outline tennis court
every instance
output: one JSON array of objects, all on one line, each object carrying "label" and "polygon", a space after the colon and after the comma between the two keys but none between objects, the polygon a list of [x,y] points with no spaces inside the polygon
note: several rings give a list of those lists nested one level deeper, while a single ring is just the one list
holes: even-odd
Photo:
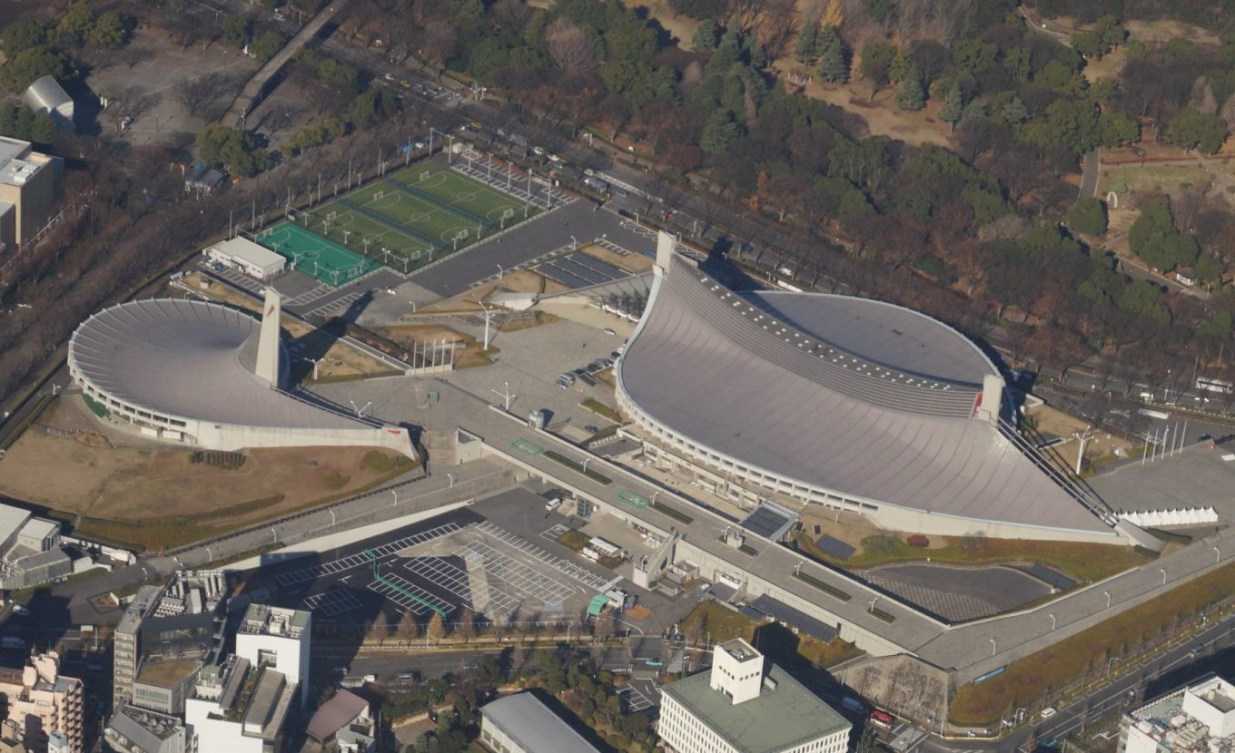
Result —
[{"label": "tennis court", "polygon": [[291,268],[312,276],[323,283],[337,287],[347,284],[380,267],[377,263],[310,231],[290,219],[259,233],[255,238],[258,243],[286,257],[291,263]]},{"label": "tennis court", "polygon": [[341,197],[324,203],[298,218],[302,227],[344,249],[406,274],[454,252],[461,250],[541,211],[537,206],[444,167],[429,162],[377,181]]}]

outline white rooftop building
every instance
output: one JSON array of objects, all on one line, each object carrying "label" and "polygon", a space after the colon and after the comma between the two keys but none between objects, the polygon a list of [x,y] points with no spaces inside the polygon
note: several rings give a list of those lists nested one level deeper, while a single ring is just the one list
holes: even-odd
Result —
[{"label": "white rooftop building", "polygon": [[227,267],[237,269],[245,274],[260,280],[267,280],[283,272],[286,265],[285,257],[258,244],[241,237],[235,237],[212,245],[203,250],[203,255],[209,260]]},{"label": "white rooftop building", "polygon": [[301,685],[300,705],[307,702],[310,655],[311,612],[258,604],[252,604],[247,609],[236,636],[236,655],[247,660],[255,667],[271,667],[284,675],[289,683]]},{"label": "white rooftop building", "polygon": [[848,721],[779,667],[765,663],[763,655],[743,639],[734,639],[715,646],[712,670],[664,686],[658,732],[666,748],[677,753],[843,753],[847,750],[851,726]]},{"label": "white rooftop building", "polygon": [[1235,750],[1235,686],[1218,676],[1211,676],[1196,684],[1168,694],[1126,714],[1121,721],[1120,750],[1126,753],[1230,753]]}]

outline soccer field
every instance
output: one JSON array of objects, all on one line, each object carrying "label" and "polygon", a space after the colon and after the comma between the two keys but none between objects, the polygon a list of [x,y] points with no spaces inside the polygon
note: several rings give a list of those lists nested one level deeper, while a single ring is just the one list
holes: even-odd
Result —
[{"label": "soccer field", "polygon": [[408,273],[456,251],[463,249],[539,212],[538,207],[444,167],[426,163],[390,176],[298,215],[295,220],[303,228],[336,244],[400,272]]},{"label": "soccer field", "polygon": [[379,268],[379,264],[306,230],[289,219],[257,234],[256,241],[289,259],[291,268],[312,276],[320,281],[336,287],[348,284],[367,273]]}]

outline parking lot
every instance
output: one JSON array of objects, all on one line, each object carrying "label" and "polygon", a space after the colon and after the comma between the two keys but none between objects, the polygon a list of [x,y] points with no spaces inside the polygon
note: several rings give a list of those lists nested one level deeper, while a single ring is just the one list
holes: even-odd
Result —
[{"label": "parking lot", "polygon": [[[621,580],[615,574],[591,566],[554,542],[532,541],[469,510],[453,512],[328,554],[312,564],[293,563],[272,573],[269,580],[277,590],[276,602],[311,610],[328,621],[350,624],[364,623],[380,611],[391,621],[408,612],[424,623],[435,612],[451,623],[466,608],[490,621],[530,620],[551,621],[578,615],[595,595]],[[525,506],[531,514],[543,512],[544,498],[523,489],[501,495],[503,507]]]}]

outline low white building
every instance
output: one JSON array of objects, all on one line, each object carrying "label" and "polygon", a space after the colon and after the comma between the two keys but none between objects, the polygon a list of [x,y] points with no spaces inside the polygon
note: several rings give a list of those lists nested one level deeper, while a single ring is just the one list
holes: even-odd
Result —
[{"label": "low white building", "polygon": [[286,266],[286,258],[258,244],[241,237],[235,237],[215,244],[203,250],[203,255],[209,260],[240,271],[259,280],[268,280],[283,272]]},{"label": "low white building", "polygon": [[494,701],[481,708],[482,721],[480,741],[487,750],[504,753],[599,753],[598,749],[586,740],[583,736],[532,693],[524,692],[507,696]]},{"label": "low white building", "polygon": [[664,686],[658,729],[663,745],[677,753],[844,753],[847,749],[852,724],[779,667],[765,663],[763,655],[741,638],[716,645],[711,670]]},{"label": "low white building", "polygon": [[1218,676],[1211,676],[1193,685],[1168,694],[1125,714],[1121,721],[1119,750],[1123,753],[1210,753],[1235,750],[1235,686]]}]

